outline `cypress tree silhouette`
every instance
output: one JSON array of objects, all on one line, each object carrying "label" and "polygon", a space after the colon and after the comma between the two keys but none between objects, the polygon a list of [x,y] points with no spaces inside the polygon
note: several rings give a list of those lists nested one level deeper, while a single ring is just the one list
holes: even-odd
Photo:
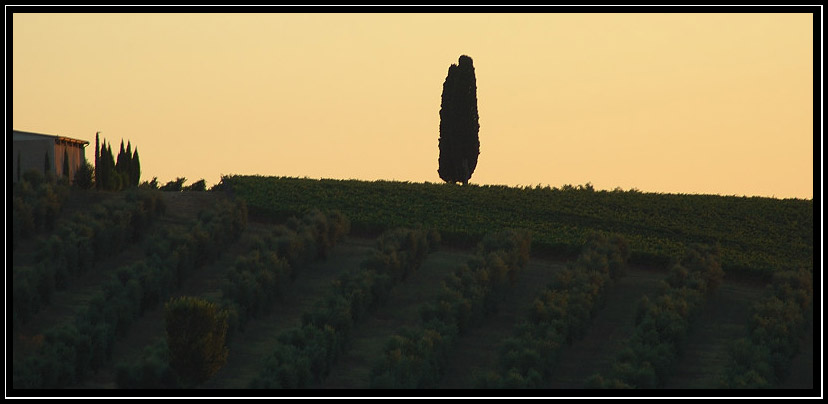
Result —
[{"label": "cypress tree silhouette", "polygon": [[440,128],[438,170],[439,177],[447,182],[467,184],[476,167],[479,153],[479,140],[478,136],[479,128],[476,89],[476,79],[472,59],[466,55],[461,55],[458,63],[450,66],[443,87],[440,115]]},{"label": "cypress tree silhouette", "polygon": [[95,186],[98,190],[102,188],[101,182],[99,180],[99,158],[100,154],[99,145],[99,133],[101,132],[96,132],[95,154],[94,157]]},{"label": "cypress tree silhouette", "polygon": [[138,151],[137,147],[136,147],[132,157],[132,176],[131,181],[133,186],[138,186],[140,182],[140,163]]},{"label": "cypress tree silhouette", "polygon": [[96,182],[99,182],[100,189],[107,190],[117,190],[121,187],[116,179],[117,173],[115,169],[115,159],[112,153],[111,145],[104,141],[100,153],[99,170],[96,170]]},{"label": "cypress tree silhouette", "polygon": [[124,147],[123,140],[121,140],[119,154],[118,152],[115,167],[115,171],[120,175],[124,175],[127,171],[128,167],[126,166],[127,162],[125,158],[125,151]]},{"label": "cypress tree silhouette", "polygon": [[63,174],[65,177],[70,178],[70,172],[69,174],[70,168],[68,151],[64,148],[63,167]]},{"label": "cypress tree silhouette", "polygon": [[134,176],[133,171],[133,161],[132,157],[133,155],[131,146],[131,142],[128,140],[127,146],[125,150],[124,163],[124,171],[125,185],[131,186],[133,185],[132,180]]},{"label": "cypress tree silhouette", "polygon": [[97,166],[95,171],[95,175],[96,187],[100,190],[106,190],[108,185],[109,172],[106,164],[107,160],[105,156],[106,150],[106,141],[104,140],[101,145],[101,148],[99,152],[99,162]]},{"label": "cypress tree silhouette", "polygon": [[106,171],[107,179],[106,190],[112,190],[117,191],[121,189],[122,184],[120,178],[116,169],[115,157],[112,151],[112,145],[107,143],[107,151],[104,156],[106,163]]}]

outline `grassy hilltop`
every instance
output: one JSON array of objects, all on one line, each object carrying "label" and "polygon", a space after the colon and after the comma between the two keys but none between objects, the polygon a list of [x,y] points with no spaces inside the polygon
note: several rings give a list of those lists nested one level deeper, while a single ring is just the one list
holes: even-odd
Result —
[{"label": "grassy hilltop", "polygon": [[620,192],[594,191],[582,188],[562,189],[471,185],[464,187],[441,184],[375,181],[311,179],[253,176],[227,176],[222,179],[235,196],[245,200],[252,215],[277,220],[314,208],[339,210],[351,219],[354,233],[373,234],[393,227],[420,224],[438,229],[448,243],[471,246],[489,231],[509,227],[529,230],[533,236],[533,251],[568,257],[574,256],[584,244],[588,233],[595,230],[620,234],[630,242],[633,263],[663,265],[682,254],[688,243],[700,243],[720,246],[724,270],[767,276],[777,270],[813,267],[813,200],[779,199],[752,197],[642,193],[635,191]]}]

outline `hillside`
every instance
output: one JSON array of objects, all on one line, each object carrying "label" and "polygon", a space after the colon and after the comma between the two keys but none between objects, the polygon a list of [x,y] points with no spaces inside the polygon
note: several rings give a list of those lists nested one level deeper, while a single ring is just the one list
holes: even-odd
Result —
[{"label": "hillside", "polygon": [[[605,281],[582,323],[584,328],[559,348],[554,368],[545,370],[537,388],[565,389],[584,388],[592,374],[608,369],[636,332],[637,304],[644,295],[654,301],[672,275],[670,262],[679,262],[687,244],[711,239],[720,242],[724,270],[757,276],[729,276],[701,302],[662,387],[673,389],[720,388],[726,377],[732,340],[748,337],[754,303],[766,298],[776,279],[771,275],[792,268],[773,265],[787,256],[808,264],[813,246],[803,247],[809,236],[802,225],[781,224],[780,216],[808,223],[810,201],[779,201],[767,199],[483,187],[452,187],[428,184],[235,177],[225,179],[225,192],[152,192],[139,198],[128,193],[72,193],[64,203],[55,230],[40,232],[15,248],[15,284],[38,265],[37,246],[52,235],[66,234],[73,220],[91,206],[117,210],[117,223],[142,223],[124,218],[146,217],[140,232],[123,229],[134,236],[120,249],[98,259],[63,286],[14,326],[13,376],[15,389],[52,387],[73,389],[162,388],[182,387],[169,380],[170,371],[160,350],[164,345],[163,302],[174,296],[194,296],[217,302],[238,302],[226,307],[239,311],[228,337],[229,356],[226,364],[210,379],[190,389],[244,389],[269,383],[273,386],[319,389],[362,389],[375,387],[375,376],[392,339],[429,331],[423,314],[446,303],[470,313],[457,334],[443,334],[445,344],[434,352],[437,369],[420,369],[424,389],[480,388],[481,376],[499,367],[509,341],[532,314],[544,290],[569,269],[588,270],[578,263],[591,230],[620,234],[628,241],[630,255],[624,273]],[[370,290],[383,293],[348,310],[347,326],[332,322],[336,343],[327,347],[327,365],[312,371],[308,380],[273,381],[272,357],[285,350],[286,336],[306,329],[338,293],[358,297],[362,282],[380,282]],[[532,240],[526,264],[514,268],[511,281],[492,286],[468,286],[460,303],[448,303],[450,276],[480,255],[478,241],[507,227],[529,230]],[[437,230],[443,239],[435,249],[420,250],[421,261],[413,262],[405,274],[382,278],[366,273],[367,263],[392,229],[419,225]],[[273,275],[244,278],[246,294],[231,296],[227,284],[242,267],[271,247],[274,234],[292,238],[291,245],[331,242],[324,257],[291,255],[290,276],[264,266]],[[801,377],[812,373],[813,363],[799,355],[780,363],[780,379],[772,384],[806,390],[814,385]],[[332,238],[300,236],[304,229],[333,229],[338,216],[311,214],[313,208],[340,211],[350,224],[350,232]],[[765,255],[744,255],[749,248],[779,242],[784,234],[793,235],[785,246],[804,250],[783,252],[780,246]],[[796,333],[796,352],[813,352],[813,340]],[[87,318],[102,309],[97,328],[87,328]],[[495,275],[491,275],[455,278],[470,282],[489,281]],[[164,254],[174,251],[177,265],[169,267]],[[141,207],[164,206],[154,217]],[[702,211],[721,222],[693,218]],[[431,384],[429,372],[440,372],[439,383]],[[733,227],[734,240],[724,240],[727,227]],[[672,244],[676,250],[649,250]],[[164,278],[165,267],[179,275]],[[398,257],[412,257],[399,246]],[[570,290],[593,290],[572,284]],[[165,240],[178,248],[164,249]],[[291,367],[306,362],[298,357]],[[678,219],[668,212],[684,212]],[[281,396],[271,390],[260,394]],[[561,310],[576,310],[572,303]]]}]

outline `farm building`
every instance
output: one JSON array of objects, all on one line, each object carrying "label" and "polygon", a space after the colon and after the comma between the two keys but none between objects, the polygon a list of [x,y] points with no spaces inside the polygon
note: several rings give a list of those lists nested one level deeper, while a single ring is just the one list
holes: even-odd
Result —
[{"label": "farm building", "polygon": [[69,178],[72,182],[75,173],[85,160],[85,148],[89,143],[88,141],[55,135],[51,135],[20,131],[14,130],[13,135],[13,152],[12,156],[13,176],[13,182],[18,182],[18,168],[23,173],[31,169],[44,171],[48,159],[49,169],[52,174],[59,177],[64,175],[64,156],[67,151],[69,162]]}]

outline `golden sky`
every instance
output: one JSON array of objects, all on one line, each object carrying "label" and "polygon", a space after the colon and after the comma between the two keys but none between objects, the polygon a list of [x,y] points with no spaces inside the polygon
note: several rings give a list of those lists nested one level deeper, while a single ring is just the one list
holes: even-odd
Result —
[{"label": "golden sky", "polygon": [[161,184],[179,177],[215,184],[223,173],[441,183],[437,173],[440,96],[448,68],[463,53],[473,58],[476,73],[481,151],[471,183],[517,185],[593,184],[596,189],[635,188],[647,192],[686,193],[813,198],[814,171],[813,82],[813,27],[811,14],[742,13],[494,14],[481,13],[409,14],[14,14],[12,20],[13,128],[88,140],[87,159],[93,160],[95,131],[117,148],[122,138],[139,148],[143,181],[156,176]]}]

